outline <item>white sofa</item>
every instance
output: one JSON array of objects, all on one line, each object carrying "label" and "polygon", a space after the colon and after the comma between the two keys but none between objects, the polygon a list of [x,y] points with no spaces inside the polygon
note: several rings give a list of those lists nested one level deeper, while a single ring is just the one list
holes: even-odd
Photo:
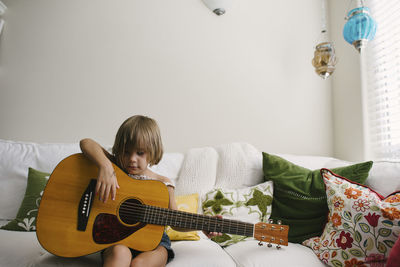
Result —
[{"label": "white sofa", "polygon": [[[262,161],[262,152],[248,144],[236,143],[222,146],[191,149],[186,154],[176,153],[165,153],[161,162],[152,169],[157,172],[173,179],[176,185],[176,194],[181,195],[195,193],[203,194],[215,187],[225,187],[233,189],[252,186],[263,182]],[[223,267],[236,266],[324,266],[309,248],[298,244],[290,243],[279,250],[273,247],[259,246],[257,240],[248,240],[223,248],[209,239],[199,232],[201,239],[197,241],[173,241],[172,246],[175,252],[175,259],[168,264],[169,267],[182,266],[219,266]],[[23,198],[27,181],[28,168],[31,167],[44,172],[51,172],[60,160],[71,154],[80,152],[79,144],[43,144],[29,143],[0,140],[0,225],[4,225],[16,216],[20,204]],[[101,266],[101,259],[99,253],[77,258],[63,258],[52,255],[43,249],[37,240],[35,232],[24,232],[0,230],[0,266]],[[384,196],[395,190],[400,190],[400,163],[388,162],[375,162],[370,172],[367,184]],[[289,155],[278,155],[296,164],[310,169],[329,168],[347,165],[351,163],[328,157],[303,156]]]}]

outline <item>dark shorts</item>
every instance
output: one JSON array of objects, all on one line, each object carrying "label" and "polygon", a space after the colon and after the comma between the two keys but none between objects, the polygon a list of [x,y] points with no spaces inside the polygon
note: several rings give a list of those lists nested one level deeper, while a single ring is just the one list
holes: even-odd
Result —
[{"label": "dark shorts", "polygon": [[[160,245],[166,248],[168,254],[167,263],[171,261],[174,257],[174,252],[171,247],[171,242],[169,236],[165,233],[164,232],[161,240],[159,244]],[[142,251],[139,251],[129,248],[131,252],[132,255],[132,259],[142,253]],[[101,253],[102,258],[103,260],[103,257],[104,249]]]}]

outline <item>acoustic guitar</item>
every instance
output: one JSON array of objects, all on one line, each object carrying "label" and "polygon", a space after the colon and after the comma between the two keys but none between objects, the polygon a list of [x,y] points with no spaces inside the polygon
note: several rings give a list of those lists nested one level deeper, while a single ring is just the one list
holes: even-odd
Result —
[{"label": "acoustic guitar", "polygon": [[131,178],[115,165],[113,166],[120,186],[117,192],[115,200],[109,200],[105,203],[101,202],[95,195],[95,188],[97,180],[98,167],[82,154],[75,154],[66,158],[59,163],[52,173],[47,184],[42,197],[37,218],[37,238],[44,249],[53,254],[64,257],[76,257],[91,254],[116,244],[122,244],[139,251],[147,251],[155,249],[159,243],[163,234],[165,225],[189,229],[233,234],[253,237],[261,242],[267,242],[282,245],[287,245],[288,225],[261,223],[254,224],[168,209],[169,197],[167,187],[161,182],[153,180],[136,180]]}]

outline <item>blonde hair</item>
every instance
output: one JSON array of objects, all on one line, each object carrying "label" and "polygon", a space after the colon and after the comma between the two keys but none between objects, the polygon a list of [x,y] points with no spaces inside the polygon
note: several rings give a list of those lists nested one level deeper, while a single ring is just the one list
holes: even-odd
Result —
[{"label": "blonde hair", "polygon": [[126,152],[132,149],[145,151],[147,154],[147,160],[151,166],[157,164],[161,160],[163,153],[163,148],[160,131],[156,121],[154,119],[140,115],[135,115],[125,120],[120,127],[116,135],[114,145],[112,149],[112,152],[118,165],[124,169],[123,162],[123,157]]}]

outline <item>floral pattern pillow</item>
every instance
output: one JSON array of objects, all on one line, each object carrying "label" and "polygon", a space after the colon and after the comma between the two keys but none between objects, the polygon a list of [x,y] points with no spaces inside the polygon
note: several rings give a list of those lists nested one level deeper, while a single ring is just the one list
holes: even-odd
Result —
[{"label": "floral pattern pillow", "polygon": [[337,175],[326,169],[322,169],[321,171],[326,187],[327,201],[329,209],[328,221],[321,236],[312,238],[303,242],[303,244],[311,248],[320,260],[331,266],[384,266],[390,251],[397,239],[400,233],[400,192],[394,193],[389,196],[384,198],[369,188],[365,186],[357,184]]},{"label": "floral pattern pillow", "polygon": [[[214,189],[205,194],[202,201],[203,214],[213,216],[218,215],[222,215],[224,219],[231,219],[251,223],[266,222],[269,218],[271,213],[273,189],[273,181],[270,181],[251,187],[239,189]],[[222,246],[227,246],[246,239],[248,237],[223,233],[223,235],[213,237],[212,240],[218,243]]]}]

